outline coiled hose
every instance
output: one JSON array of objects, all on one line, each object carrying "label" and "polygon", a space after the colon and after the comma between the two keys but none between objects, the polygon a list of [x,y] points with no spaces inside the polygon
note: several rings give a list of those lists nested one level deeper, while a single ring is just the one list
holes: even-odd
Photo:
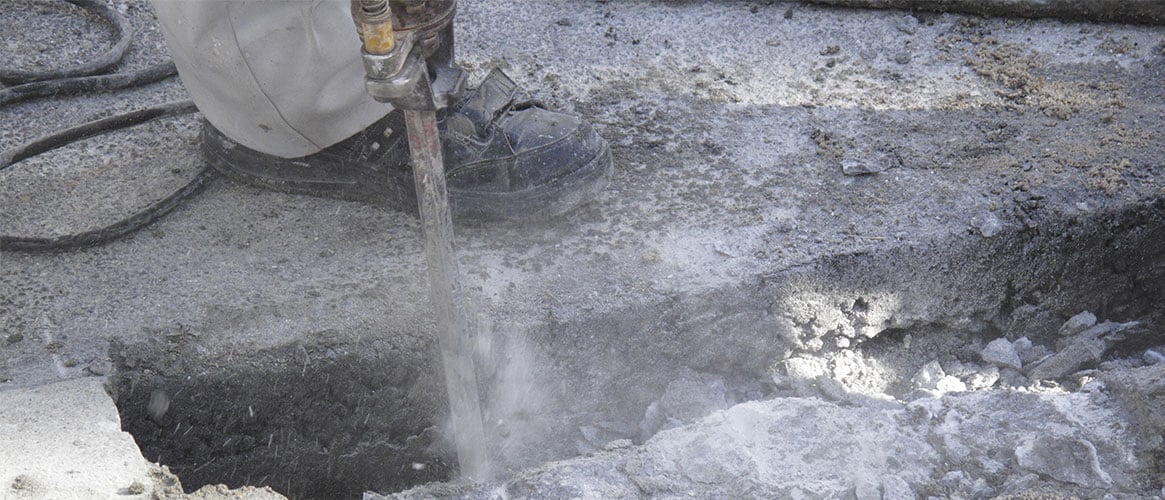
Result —
[{"label": "coiled hose", "polygon": [[[65,0],[106,20],[113,28],[117,41],[109,51],[89,62],[75,66],[44,71],[30,71],[0,68],[0,82],[15,86],[0,89],[0,107],[33,98],[109,91],[148,84],[176,75],[174,62],[162,63],[133,72],[104,74],[123,59],[132,41],[132,29],[124,17],[101,0]],[[61,251],[102,244],[139,230],[160,218],[203,187],[213,176],[212,169],[204,168],[188,184],[130,216],[107,226],[79,233],[50,237],[0,235],[0,251]],[[165,103],[93,121],[48,135],[0,153],[0,171],[22,160],[83,139],[143,123],[157,118],[192,113],[198,111],[191,100]]]}]

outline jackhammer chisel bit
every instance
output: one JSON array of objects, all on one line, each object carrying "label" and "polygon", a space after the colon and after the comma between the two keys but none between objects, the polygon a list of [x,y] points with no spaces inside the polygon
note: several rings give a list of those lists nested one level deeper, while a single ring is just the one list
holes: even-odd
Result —
[{"label": "jackhammer chisel bit", "polygon": [[463,476],[478,480],[489,479],[486,445],[473,355],[476,335],[469,320],[453,247],[453,235],[436,111],[449,105],[463,88],[466,75],[452,64],[451,29],[456,0],[352,0],[352,14],[363,43],[367,92],[378,101],[388,103],[404,111],[421,219],[426,239],[426,253],[431,285],[431,298],[437,317],[438,332],[460,470]]}]

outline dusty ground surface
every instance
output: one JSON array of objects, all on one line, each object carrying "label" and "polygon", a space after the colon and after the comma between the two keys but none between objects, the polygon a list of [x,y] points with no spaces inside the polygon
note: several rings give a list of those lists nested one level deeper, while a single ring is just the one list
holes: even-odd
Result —
[{"label": "dusty ground surface", "polygon": [[[1133,346],[1114,345],[1103,358],[1109,371],[1142,369],[1144,351],[1158,338],[1164,287],[1165,32],[1154,27],[849,10],[780,2],[544,2],[532,13],[522,3],[465,1],[458,19],[459,55],[478,78],[495,65],[548,104],[586,115],[612,145],[617,171],[610,188],[589,205],[562,219],[459,228],[457,245],[482,331],[493,339],[481,344],[491,431],[502,471],[595,451],[631,439],[632,449],[609,451],[604,466],[666,453],[667,442],[712,434],[716,422],[658,432],[742,402],[786,396],[808,412],[840,413],[833,422],[897,422],[913,409],[845,407],[846,393],[915,401],[911,379],[932,360],[966,385],[995,366],[981,358],[989,340],[1026,338],[1056,353],[1061,323],[1085,309],[1103,321],[1142,321],[1147,332]],[[367,205],[264,192],[220,179],[165,219],[128,238],[97,248],[51,254],[0,253],[0,387],[29,387],[65,378],[108,375],[126,427],[148,458],[170,466],[186,485],[270,486],[294,497],[383,492],[449,476],[420,238],[416,219]],[[90,140],[0,171],[0,234],[56,235],[110,223],[184,183],[199,167],[196,117],[177,118]],[[1024,458],[1035,483],[1007,483],[1011,475],[984,473],[981,457],[1022,468],[1021,456],[1039,455],[1038,431],[968,448],[973,452],[958,468],[939,468],[931,458],[880,468],[876,462],[862,484],[829,483],[821,493],[852,490],[933,494],[949,472],[954,490],[973,497],[977,479],[996,492],[1095,493],[1097,472],[1082,485],[1040,471]],[[83,59],[109,32],[53,1],[5,3],[0,46],[5,62],[30,66]],[[0,150],[63,126],[185,96],[177,80],[116,94],[36,100],[0,109]],[[1100,464],[1120,494],[1157,493],[1155,446]],[[146,4],[117,2],[138,30],[124,68],[140,68],[167,56]],[[1111,415],[1117,427],[1158,429],[1147,410],[1155,399],[1123,386],[1090,409]],[[1127,436],[1070,428],[1057,436],[1091,443],[1096,456],[1130,450]],[[1020,372],[983,387],[1003,401],[1033,382]],[[751,412],[796,425],[777,403],[752,403],[715,419]],[[828,369],[789,374],[786,359],[824,360]],[[929,414],[946,418],[960,397],[936,397]],[[1059,381],[1063,395],[1079,403],[1080,377]],[[931,422],[902,423],[902,432],[931,433]],[[748,446],[726,438],[706,455]],[[150,400],[164,398],[167,411],[151,412]],[[760,427],[760,439],[789,427]]]}]

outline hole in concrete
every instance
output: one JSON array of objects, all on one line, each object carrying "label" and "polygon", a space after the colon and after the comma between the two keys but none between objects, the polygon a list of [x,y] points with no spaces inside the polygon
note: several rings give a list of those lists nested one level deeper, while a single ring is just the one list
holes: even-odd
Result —
[{"label": "hole in concrete", "polygon": [[268,486],[292,498],[354,498],[367,489],[394,491],[420,483],[449,479],[451,467],[433,422],[441,410],[440,387],[432,385],[424,367],[377,363],[380,346],[356,344],[341,346],[298,346],[269,350],[251,358],[220,366],[201,364],[188,347],[186,336],[162,334],[157,343],[130,346],[114,345],[111,354],[118,368],[116,399],[125,430],[134,436],[147,459],[168,465],[189,492],[207,484]]},{"label": "hole in concrete", "polygon": [[[983,359],[990,343],[1003,337],[1026,365],[1037,364],[1062,346],[1061,325],[1079,311],[1092,310],[1100,320],[1158,325],[1164,318],[1158,303],[1165,286],[1165,225],[1159,220],[1160,206],[1045,225],[1040,229],[918,247],[904,246],[876,255],[838,256],[812,267],[763,277],[745,285],[682,296],[664,295],[615,313],[554,316],[522,333],[494,338],[496,362],[484,373],[487,425],[498,436],[495,450],[510,469],[602,450],[625,439],[639,444],[656,434],[741,402],[778,397],[818,398],[844,405],[864,404],[859,397],[911,400],[921,388],[956,391],[1045,384],[1025,379],[1025,370],[1001,368]],[[361,335],[320,332],[296,345],[269,349],[243,359],[201,352],[196,336],[176,326],[147,344],[112,346],[118,371],[115,394],[126,430],[134,435],[147,458],[170,466],[189,491],[205,484],[269,486],[293,498],[357,497],[362,491],[394,492],[423,482],[448,480],[455,472],[449,447],[442,439],[443,385],[433,373],[431,346],[423,342],[409,350]],[[1069,391],[1079,390],[1100,371],[1151,364],[1144,349],[1163,344],[1159,328],[1113,344],[1103,357],[1074,368],[1056,382]],[[1162,447],[1158,444],[1138,450],[1148,472],[1158,470]],[[914,492],[944,496],[946,475]],[[1004,466],[1016,460],[1006,452],[990,459]],[[1003,478],[983,483],[1001,492]],[[1135,478],[1142,484],[1159,483],[1159,478]]]}]

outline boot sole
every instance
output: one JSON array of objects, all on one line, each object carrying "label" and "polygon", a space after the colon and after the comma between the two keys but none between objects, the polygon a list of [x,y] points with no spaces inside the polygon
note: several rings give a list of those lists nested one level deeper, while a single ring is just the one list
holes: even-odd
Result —
[{"label": "boot sole", "polygon": [[[321,173],[314,175],[305,172],[310,168],[304,164],[304,172],[296,172],[285,164],[295,160],[271,159],[257,155],[244,161],[234,158],[230,161],[216,152],[203,148],[204,155],[211,166],[226,177],[234,181],[280,192],[375,204],[415,214],[419,211],[415,193],[398,187],[404,183],[412,184],[412,179],[399,179],[394,183],[371,172],[326,173],[329,179],[320,179]],[[613,170],[609,145],[604,142],[602,150],[587,163],[574,171],[547,184],[523,191],[492,193],[468,190],[449,189],[449,196],[454,219],[460,221],[525,220],[548,218],[559,216],[592,198],[608,184]],[[255,172],[238,166],[243,163],[256,166]]]}]

